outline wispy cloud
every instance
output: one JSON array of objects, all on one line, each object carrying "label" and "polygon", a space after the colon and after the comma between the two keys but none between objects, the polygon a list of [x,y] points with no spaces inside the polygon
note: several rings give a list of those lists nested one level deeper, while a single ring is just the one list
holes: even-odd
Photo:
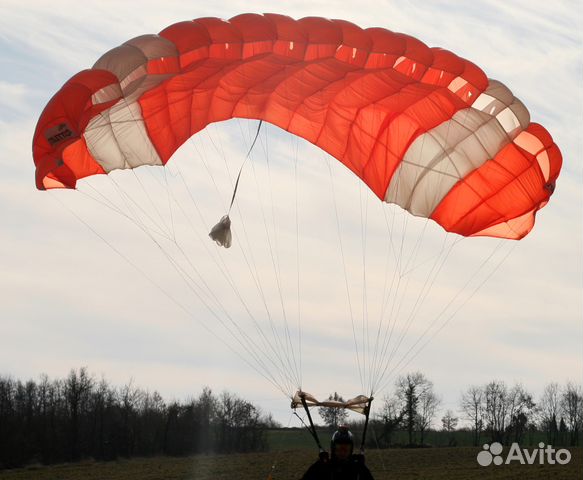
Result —
[{"label": "wispy cloud", "polygon": [[[215,321],[137,228],[83,196],[93,191],[36,193],[30,147],[35,121],[51,95],[74,73],[93,64],[101,54],[131,37],[159,30],[176,21],[208,15],[230,17],[248,9],[248,3],[233,1],[193,6],[181,1],[135,2],[24,2],[4,0],[0,17],[0,164],[3,170],[0,197],[1,234],[0,239],[0,364],[3,372],[26,376],[44,372],[61,376],[72,366],[83,365],[120,383],[132,377],[138,384],[157,389],[168,395],[187,395],[204,383],[238,389],[261,400],[271,410],[279,406],[269,386],[199,323]],[[459,390],[467,384],[484,382],[492,378],[517,379],[539,391],[545,381],[582,377],[580,315],[582,217],[580,153],[582,149],[581,33],[577,2],[420,2],[339,4],[296,0],[280,7],[282,13],[295,17],[314,15],[348,19],[364,27],[380,26],[417,36],[429,45],[445,47],[481,65],[490,77],[501,79],[530,107],[532,118],[548,127],[564,153],[565,168],[552,201],[540,214],[533,234],[526,238],[473,299],[409,366],[426,371],[454,408]],[[273,266],[264,230],[268,229],[279,249],[277,260],[282,276],[290,322],[296,322],[297,294],[294,151],[298,152],[301,257],[300,272],[305,388],[323,396],[336,389],[355,394],[360,389],[331,189],[331,176],[323,154],[268,127],[254,155],[254,164],[246,167],[233,216],[236,247],[223,252],[194,238],[187,246],[212,288],[220,293],[226,309],[251,328],[251,321],[213,262],[218,253],[227,262],[253,313],[266,322],[261,298],[238,245],[247,245],[246,233],[257,257],[255,261],[272,309],[282,320]],[[236,123],[216,126],[183,147],[173,160],[190,182],[203,217],[202,221],[182,191],[201,238],[225,210],[235,173],[255,127]],[[384,279],[386,223],[366,189],[359,189],[346,169],[334,164],[332,172],[344,238],[355,319],[362,319],[361,199],[367,198],[369,246],[378,253],[367,258],[372,325],[377,318]],[[190,317],[71,215],[58,200],[77,212],[130,259],[138,261],[159,284],[172,290],[197,317]],[[401,353],[422,333],[438,300],[430,299],[404,344]],[[167,220],[170,212],[165,189],[155,203]],[[435,295],[450,295],[454,287],[446,283],[435,285]],[[457,279],[464,266],[453,261],[447,278]],[[475,249],[469,248],[458,257],[480,263]],[[272,3],[261,1],[252,6],[256,12],[273,11]],[[112,189],[112,183],[96,179],[94,184]],[[264,165],[266,146],[270,153],[270,170]],[[178,214],[173,220],[189,227]],[[135,189],[136,198],[149,202]]]},{"label": "wispy cloud", "polygon": [[25,85],[16,83],[16,84],[0,81],[0,107],[6,120],[7,120],[10,115],[18,114],[24,112],[29,109],[28,102],[28,91]]}]

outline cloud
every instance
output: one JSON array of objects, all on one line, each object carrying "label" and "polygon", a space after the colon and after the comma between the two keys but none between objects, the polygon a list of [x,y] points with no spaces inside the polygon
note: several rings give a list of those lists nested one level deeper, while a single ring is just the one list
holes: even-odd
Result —
[{"label": "cloud", "polygon": [[26,86],[22,84],[16,84],[0,81],[0,107],[3,111],[3,115],[7,117],[11,114],[17,113],[21,113],[28,110],[28,103],[27,98],[28,92]]},{"label": "cloud", "polygon": [[[253,320],[272,337],[270,314],[285,343],[282,302],[296,349],[298,261],[305,389],[321,397],[335,390],[349,396],[360,392],[350,308],[354,317],[360,350],[370,338],[362,339],[362,315],[369,317],[369,335],[374,344],[386,279],[400,245],[398,233],[387,243],[393,213],[399,226],[404,219],[393,207],[382,207],[345,169],[308,144],[266,125],[249,165],[245,168],[232,217],[236,245],[229,251],[216,249],[207,236],[209,227],[225,213],[235,176],[257,124],[236,121],[213,126],[185,144],[172,160],[168,179],[151,169],[136,173],[152,193],[148,196],[132,176],[111,176],[130,191],[135,204],[123,197],[109,177],[96,178],[80,186],[80,192],[35,192],[30,146],[36,120],[51,95],[74,73],[93,64],[102,53],[136,35],[154,32],[175,21],[207,15],[229,17],[249,8],[242,2],[223,2],[194,6],[180,2],[143,2],[138,10],[132,2],[86,2],[82,12],[74,2],[5,2],[0,22],[1,73],[0,82],[0,164],[3,169],[0,208],[3,227],[0,239],[1,291],[0,361],[9,374],[34,376],[43,371],[58,377],[80,364],[121,384],[134,376],[136,384],[178,396],[196,392],[201,384],[235,389],[280,412],[281,400],[274,400],[277,391],[199,324],[204,323],[232,347],[240,347],[204,304],[241,324],[260,348],[265,348]],[[424,370],[450,405],[455,405],[461,387],[493,378],[520,379],[537,389],[547,380],[581,377],[580,347],[581,227],[581,166],[575,160],[581,150],[581,35],[570,12],[576,8],[575,2],[551,3],[446,2],[354,5],[296,1],[282,6],[283,13],[296,17],[319,15],[350,19],[361,26],[381,26],[417,36],[432,46],[443,46],[478,63],[491,76],[503,80],[531,108],[532,118],[548,127],[564,153],[565,165],[553,199],[538,216],[535,229],[440,334],[406,368]],[[409,329],[395,358],[400,358],[484,256],[485,251],[464,240]],[[181,265],[196,282],[186,282],[153,242],[134,225],[87,196],[96,195],[90,184],[126,212],[130,209],[153,230],[180,234],[180,242],[203,278],[182,258]],[[411,281],[401,312],[411,310],[432,257],[422,246],[418,257],[407,255],[420,274]],[[120,257],[67,210],[77,213],[124,256]],[[367,226],[366,297],[363,303],[363,223]],[[426,242],[441,238],[441,231],[429,224]],[[396,333],[405,332],[407,315],[399,316]],[[412,238],[422,226],[413,219],[407,228]],[[193,317],[158,289],[169,290]],[[270,2],[253,4],[256,11],[272,11]],[[156,285],[133,268],[123,257],[140,266]],[[339,250],[337,209],[344,251]],[[289,413],[281,412],[277,418],[286,423]],[[169,250],[180,259],[182,254],[170,244]],[[187,180],[191,193],[184,189],[181,175]],[[296,226],[296,188],[299,222]]]}]

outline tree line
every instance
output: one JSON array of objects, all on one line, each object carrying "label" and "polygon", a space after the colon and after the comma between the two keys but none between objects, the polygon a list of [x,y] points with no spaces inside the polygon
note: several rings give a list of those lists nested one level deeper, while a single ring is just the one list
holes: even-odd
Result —
[{"label": "tree line", "polygon": [[266,429],[276,426],[271,416],[265,414],[256,406],[232,393],[226,392],[215,394],[207,387],[197,397],[184,401],[165,401],[160,394],[135,387],[131,382],[119,388],[110,385],[105,379],[97,380],[84,368],[70,372],[65,379],[49,379],[45,374],[37,381],[31,380],[24,382],[0,375],[0,469],[16,467],[32,463],[52,464],[90,458],[97,460],[112,460],[121,457],[164,455],[185,455],[216,452],[221,453],[258,451],[267,449]]},{"label": "tree line", "polygon": [[[440,443],[452,446],[462,444],[478,446],[485,442],[499,442],[505,445],[515,442],[533,445],[541,441],[548,445],[579,446],[583,427],[583,391],[581,385],[569,382],[562,386],[556,383],[549,383],[538,398],[519,383],[509,385],[499,380],[494,380],[482,385],[469,386],[460,396],[458,410],[449,409],[438,416],[442,402],[435,390],[433,382],[420,372],[413,372],[398,377],[393,387],[392,394],[384,398],[379,409],[371,422],[373,433],[367,437],[367,446],[372,447],[405,446],[427,446],[428,433],[435,439],[439,437]],[[341,410],[319,408],[320,416],[332,430],[347,420],[347,413]],[[352,422],[352,427],[357,433],[362,426],[362,422]],[[342,397],[335,392],[328,398],[343,401]]]},{"label": "tree line", "polygon": [[[112,460],[123,457],[165,455],[178,456],[202,453],[228,453],[268,450],[266,430],[280,427],[273,419],[251,403],[228,391],[217,394],[206,388],[197,396],[184,401],[165,401],[160,394],[135,387],[132,382],[116,388],[103,379],[98,380],[83,368],[71,371],[66,378],[50,380],[45,374],[37,381],[22,381],[0,375],[0,469],[35,463],[51,464],[85,459]],[[549,383],[538,398],[520,384],[509,385],[499,380],[468,387],[460,396],[458,409],[439,413],[442,402],[432,382],[421,372],[412,372],[397,378],[391,395],[385,397],[371,419],[371,432],[366,439],[368,448],[399,446],[427,446],[438,437],[441,445],[471,444],[477,446],[487,442],[536,444],[541,440],[550,445],[579,446],[583,425],[583,394],[581,385]],[[319,408],[320,416],[332,430],[348,419],[344,410]],[[357,422],[351,425],[356,434],[363,426]],[[329,399],[344,400],[335,392]]]},{"label": "tree line", "polygon": [[549,383],[537,399],[519,383],[509,386],[501,381],[492,381],[482,386],[471,386],[462,394],[460,406],[463,416],[470,421],[475,445],[479,443],[482,435],[486,435],[487,439],[505,444],[516,442],[521,443],[536,432],[543,433],[545,442],[550,445],[559,445],[578,446],[583,425],[583,392],[581,386],[570,382],[562,386],[557,383]]}]

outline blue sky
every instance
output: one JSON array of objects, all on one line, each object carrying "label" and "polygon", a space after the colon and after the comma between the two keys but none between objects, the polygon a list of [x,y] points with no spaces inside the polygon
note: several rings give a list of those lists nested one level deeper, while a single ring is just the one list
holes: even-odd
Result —
[{"label": "blue sky", "polygon": [[[4,0],[0,8],[0,156],[3,171],[0,189],[0,373],[19,377],[64,376],[71,367],[83,366],[120,384],[133,377],[135,383],[178,399],[197,392],[205,385],[235,390],[275,413],[280,422],[289,422],[289,405],[281,394],[178,307],[75,218],[63,205],[71,208],[178,297],[204,323],[208,314],[134,228],[76,192],[36,192],[30,145],[36,121],[47,101],[72,74],[91,66],[102,53],[135,36],[155,32],[176,21],[211,15],[227,18],[249,10],[244,2],[126,2],[20,2]],[[297,1],[277,5],[278,12],[297,18],[312,15],[347,19],[363,27],[379,26],[416,36],[429,45],[447,48],[481,66],[490,77],[503,81],[529,108],[532,120],[544,124],[563,152],[564,167],[551,203],[539,214],[534,232],[516,246],[494,275],[406,368],[425,372],[443,398],[443,408],[456,408],[461,388],[496,378],[510,382],[519,381],[536,393],[549,381],[579,380],[583,377],[581,163],[583,114],[581,13],[577,2],[372,2],[346,3]],[[260,256],[266,228],[277,238],[290,318],[297,314],[295,246],[295,163],[297,158],[301,241],[301,295],[304,389],[322,397],[335,390],[349,397],[362,389],[354,359],[353,336],[347,312],[330,183],[333,178],[351,279],[360,278],[361,209],[351,208],[360,202],[368,213],[369,253],[367,308],[378,309],[379,288],[385,274],[383,240],[384,217],[368,191],[360,189],[346,171],[335,167],[330,175],[326,157],[304,142],[297,142],[271,128],[264,129],[253,172],[247,167],[239,198],[241,209],[234,214],[235,240],[244,245],[240,223],[246,223],[273,312],[277,311],[278,297],[269,255]],[[176,153],[176,164],[191,176],[203,215],[201,235],[221,216],[236,172],[254,127],[241,123],[214,127]],[[445,271],[419,320],[406,340],[413,342],[432,312],[440,310],[452,293],[468,258],[478,265],[488,249],[472,244]],[[227,258],[237,284],[254,309],[260,307],[239,251]],[[191,250],[212,287],[223,294],[224,284],[199,244]],[[356,280],[350,286],[356,310],[361,308],[361,291]],[[224,292],[225,307],[238,316],[241,306]],[[255,2],[254,12],[274,11],[271,2]],[[268,221],[256,213],[257,191]],[[265,169],[266,150],[273,162],[272,170]],[[207,168],[214,177],[197,174]],[[383,263],[372,260],[381,251]],[[206,161],[189,161],[199,155]]]}]

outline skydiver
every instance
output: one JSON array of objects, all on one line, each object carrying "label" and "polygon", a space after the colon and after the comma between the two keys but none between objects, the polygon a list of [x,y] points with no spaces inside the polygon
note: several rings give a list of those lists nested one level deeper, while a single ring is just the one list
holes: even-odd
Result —
[{"label": "skydiver", "polygon": [[374,480],[372,475],[364,463],[364,455],[359,455],[353,454],[354,444],[353,435],[346,426],[339,426],[338,430],[333,434],[331,441],[331,456],[329,459],[326,452],[322,452],[318,461],[311,465],[302,478],[302,480]]}]

